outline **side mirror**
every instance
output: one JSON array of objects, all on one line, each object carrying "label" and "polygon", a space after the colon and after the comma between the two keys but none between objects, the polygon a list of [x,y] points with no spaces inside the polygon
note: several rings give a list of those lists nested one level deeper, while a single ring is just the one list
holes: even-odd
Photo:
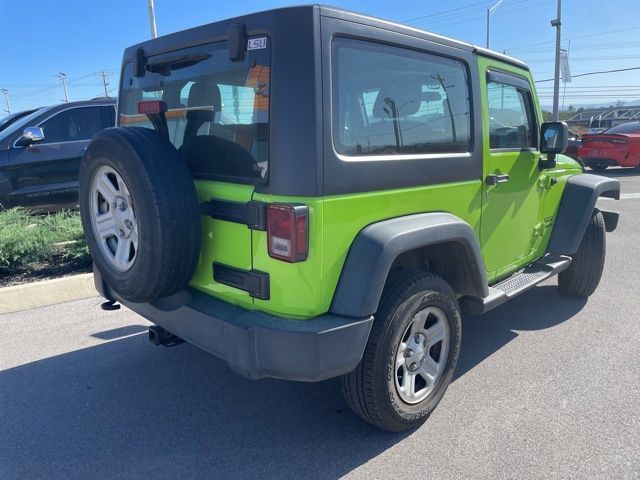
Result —
[{"label": "side mirror", "polygon": [[540,152],[547,155],[547,160],[540,160],[540,168],[542,169],[555,167],[556,163],[555,158],[556,154],[566,151],[568,144],[568,125],[564,122],[546,122],[541,125],[540,144]]},{"label": "side mirror", "polygon": [[45,137],[42,127],[26,127],[24,131],[17,144],[21,146],[26,146],[43,141]]}]

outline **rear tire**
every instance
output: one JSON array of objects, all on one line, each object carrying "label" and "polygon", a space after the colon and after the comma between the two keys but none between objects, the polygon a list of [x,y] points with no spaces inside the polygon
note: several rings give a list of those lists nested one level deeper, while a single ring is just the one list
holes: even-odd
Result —
[{"label": "rear tire", "polygon": [[602,276],[606,252],[605,223],[601,211],[595,210],[591,218],[577,252],[573,257],[570,267],[558,275],[558,282],[560,290],[567,295],[581,297],[587,297],[594,293]]},{"label": "rear tire", "polygon": [[407,430],[421,425],[435,408],[443,396],[452,379],[458,360],[461,338],[461,322],[459,306],[455,294],[449,285],[439,277],[428,273],[404,271],[390,277],[383,295],[362,360],[355,370],[341,377],[343,395],[350,408],[364,420],[384,430],[395,432]]},{"label": "rear tire", "polygon": [[[153,130],[135,127],[105,129],[98,133],[89,144],[81,164],[79,180],[79,202],[85,236],[95,265],[112,291],[124,299],[133,302],[147,302],[176,293],[187,286],[195,271],[199,255],[201,222],[199,204],[191,175],[177,151],[167,138]],[[121,244],[126,246],[127,253],[119,254]]]}]

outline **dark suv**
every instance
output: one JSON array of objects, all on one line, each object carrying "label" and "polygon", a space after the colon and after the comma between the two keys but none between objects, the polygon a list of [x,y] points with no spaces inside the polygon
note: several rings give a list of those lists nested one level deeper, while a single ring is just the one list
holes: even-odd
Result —
[{"label": "dark suv", "polygon": [[99,98],[94,100],[73,102],[42,108],[16,121],[7,128],[0,132],[0,209],[21,206],[37,211],[53,211],[63,208],[74,207],[77,203],[78,174],[81,159],[91,138],[100,131],[115,124],[115,99],[107,98]]}]

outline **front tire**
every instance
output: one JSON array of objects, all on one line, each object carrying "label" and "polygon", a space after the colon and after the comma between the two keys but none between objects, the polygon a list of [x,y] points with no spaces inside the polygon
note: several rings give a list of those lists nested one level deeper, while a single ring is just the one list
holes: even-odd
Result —
[{"label": "front tire", "polygon": [[560,290],[567,295],[581,297],[587,297],[594,293],[602,276],[606,252],[605,223],[601,211],[595,210],[588,225],[578,250],[573,257],[570,267],[558,275],[558,282]]},{"label": "front tire", "polygon": [[436,275],[419,272],[403,272],[399,275],[392,275],[387,283],[362,360],[355,370],[342,377],[342,391],[346,401],[354,412],[368,422],[384,430],[395,432],[407,430],[421,425],[435,408],[443,396],[452,379],[458,360],[461,338],[461,320],[459,306],[453,290],[446,282]]}]

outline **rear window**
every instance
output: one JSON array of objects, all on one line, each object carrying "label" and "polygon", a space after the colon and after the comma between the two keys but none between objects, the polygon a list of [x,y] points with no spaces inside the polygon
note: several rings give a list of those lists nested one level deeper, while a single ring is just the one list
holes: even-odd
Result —
[{"label": "rear window", "polygon": [[265,39],[256,43],[261,47],[247,51],[244,60],[232,62],[229,58],[227,42],[220,42],[147,58],[146,74],[142,77],[134,77],[133,66],[129,63],[123,72],[118,123],[122,126],[138,126],[154,128],[146,116],[138,114],[137,103],[146,100],[161,100],[167,103],[168,110],[166,116],[170,140],[185,160],[195,178],[215,179],[243,183],[257,183],[266,180],[268,172],[269,104],[270,82],[269,41]]},{"label": "rear window", "polygon": [[333,136],[335,149],[340,154],[350,156],[408,155],[439,153],[461,153],[470,151],[470,105],[467,74],[467,69],[461,61],[402,48],[348,39],[338,38],[333,41],[334,76],[333,81]]},{"label": "rear window", "polygon": [[612,134],[627,133],[640,133],[640,122],[628,122],[630,123],[621,124],[604,131],[602,133]]}]

